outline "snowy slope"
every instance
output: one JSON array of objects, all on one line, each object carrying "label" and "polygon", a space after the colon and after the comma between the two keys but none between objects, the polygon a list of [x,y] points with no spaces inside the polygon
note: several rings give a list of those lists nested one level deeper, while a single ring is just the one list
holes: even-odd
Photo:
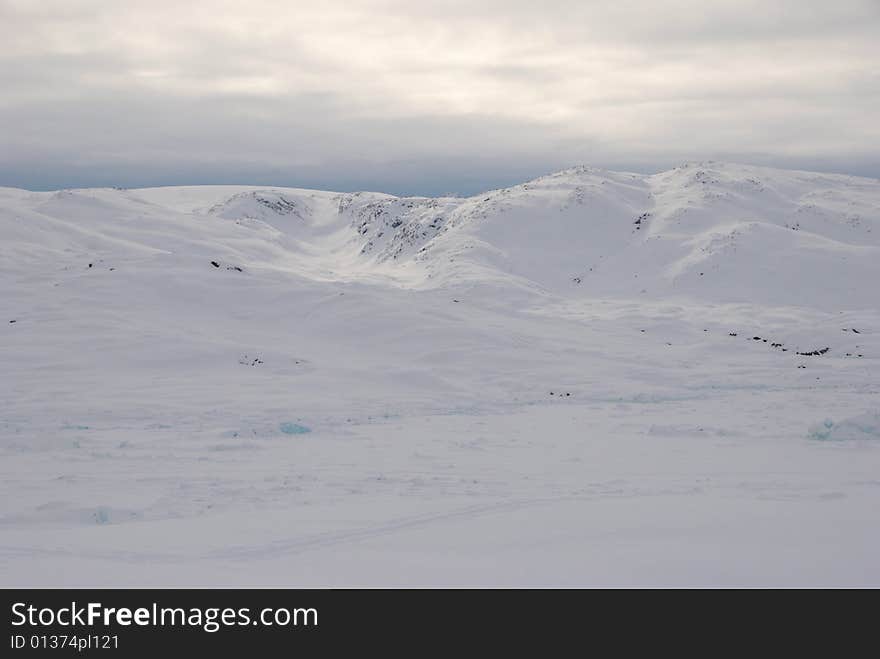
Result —
[{"label": "snowy slope", "polygon": [[880,498],[880,387],[880,181],[719,163],[692,163],[652,176],[576,168],[470,198],[400,198],[389,195],[243,186],[70,190],[47,193],[0,189],[0,584],[826,584],[880,584],[880,531],[873,521]]},{"label": "snowy slope", "polygon": [[130,190],[85,190],[39,193],[5,190],[5,230],[13,232],[6,249],[45,246],[44,239],[69,242],[68,253],[95,254],[128,252],[205,253],[206,247],[248,265],[344,280],[371,275],[385,277],[411,288],[489,281],[511,283],[574,297],[614,295],[661,297],[680,295],[717,302],[756,302],[810,306],[872,306],[877,301],[869,287],[851,283],[878,276],[880,241],[877,180],[712,163],[693,163],[652,177],[576,168],[472,198],[401,198],[375,193],[343,194],[293,189],[263,189],[227,186]]}]

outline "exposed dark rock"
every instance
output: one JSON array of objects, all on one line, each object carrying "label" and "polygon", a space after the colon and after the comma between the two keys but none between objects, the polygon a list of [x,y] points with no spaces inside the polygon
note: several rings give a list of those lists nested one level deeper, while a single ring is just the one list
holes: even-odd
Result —
[{"label": "exposed dark rock", "polygon": [[824,348],[811,351],[800,352],[796,352],[797,355],[804,356],[820,356],[826,354],[830,350],[829,346]]}]

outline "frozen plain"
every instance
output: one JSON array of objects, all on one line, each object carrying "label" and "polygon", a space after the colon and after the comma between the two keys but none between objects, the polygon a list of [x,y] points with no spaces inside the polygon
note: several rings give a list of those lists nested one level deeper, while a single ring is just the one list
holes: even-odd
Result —
[{"label": "frozen plain", "polygon": [[704,161],[651,176],[576,168],[471,198],[432,199],[239,186],[38,192],[0,190],[0,586],[299,586],[880,585],[880,181]]}]

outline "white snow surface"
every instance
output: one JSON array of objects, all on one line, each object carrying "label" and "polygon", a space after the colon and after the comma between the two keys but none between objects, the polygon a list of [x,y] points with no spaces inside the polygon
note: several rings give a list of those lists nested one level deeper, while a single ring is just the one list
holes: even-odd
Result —
[{"label": "white snow surface", "polygon": [[701,161],[652,176],[579,167],[470,198],[415,198],[245,186],[68,190],[46,193],[0,189],[0,586],[465,586],[716,585],[880,586],[880,180]]}]

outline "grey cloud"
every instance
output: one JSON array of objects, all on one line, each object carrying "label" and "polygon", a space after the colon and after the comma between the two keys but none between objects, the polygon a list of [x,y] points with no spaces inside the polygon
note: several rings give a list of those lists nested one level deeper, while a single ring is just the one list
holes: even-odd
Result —
[{"label": "grey cloud", "polygon": [[277,0],[169,2],[44,1],[0,0],[0,165],[0,184],[46,189],[73,185],[244,182],[350,189],[370,187],[405,193],[473,192],[579,162],[642,171],[666,167],[684,159],[706,157],[878,175],[880,82],[874,62],[880,61],[880,4],[872,0],[802,1],[708,0],[627,1],[483,2],[331,2],[321,7]]}]

